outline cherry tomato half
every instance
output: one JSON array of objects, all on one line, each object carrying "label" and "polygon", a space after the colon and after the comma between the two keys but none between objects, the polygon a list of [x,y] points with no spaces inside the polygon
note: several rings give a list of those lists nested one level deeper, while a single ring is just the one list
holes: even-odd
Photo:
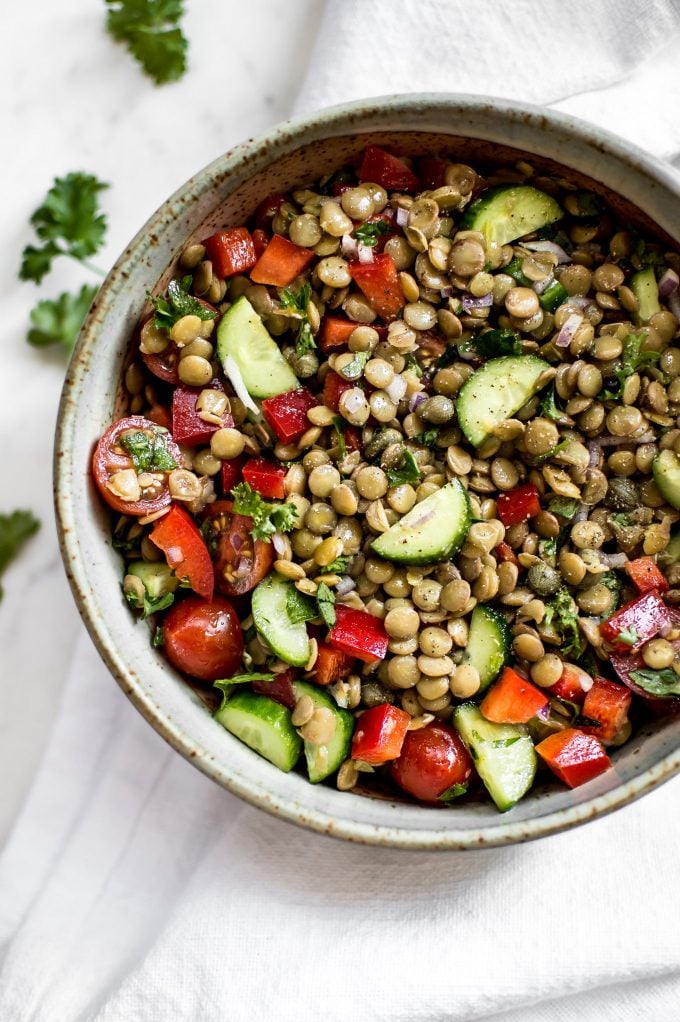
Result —
[{"label": "cherry tomato half", "polygon": [[275,556],[273,545],[262,540],[253,540],[250,531],[252,524],[252,518],[232,513],[232,502],[223,500],[207,506],[201,520],[210,522],[211,530],[206,530],[209,549],[214,550],[216,587],[228,596],[240,596],[250,591],[270,572]]},{"label": "cherry tomato half", "polygon": [[119,442],[121,436],[128,432],[144,432],[150,439],[162,435],[165,449],[179,468],[184,464],[181,452],[169,433],[150,420],[140,416],[130,416],[116,422],[103,435],[96,446],[93,457],[93,473],[96,484],[101,494],[110,507],[121,513],[134,516],[144,516],[168,506],[171,501],[167,479],[169,471],[158,471],[151,469],[154,477],[153,484],[141,489],[141,497],[137,500],[126,500],[111,489],[111,478],[118,472],[135,468],[132,459]]},{"label": "cherry tomato half", "polygon": [[457,732],[444,724],[434,722],[421,729],[407,732],[400,755],[390,766],[391,777],[400,787],[416,798],[423,801],[434,802],[447,790],[457,784],[465,785],[472,774],[472,760]]},{"label": "cherry tomato half", "polygon": [[167,658],[174,667],[192,677],[208,682],[229,677],[238,672],[243,651],[243,637],[238,617],[231,603],[219,595],[208,602],[196,596],[191,596],[172,606],[163,621],[164,650]]}]

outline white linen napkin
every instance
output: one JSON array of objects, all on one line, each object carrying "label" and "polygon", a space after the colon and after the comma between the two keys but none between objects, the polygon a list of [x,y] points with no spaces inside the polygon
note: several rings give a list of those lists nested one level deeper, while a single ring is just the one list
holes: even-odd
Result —
[{"label": "white linen napkin", "polygon": [[[678,848],[680,844],[679,781],[671,782],[629,808],[570,832],[524,846],[468,853],[410,853],[352,846],[296,829],[245,805],[213,784],[169,749],[128,703],[83,637],[72,665],[62,706],[38,777],[0,861],[0,1018],[5,1022],[204,1022],[368,1018],[381,1022],[452,1022],[491,1018],[505,1022],[626,1022],[643,1016],[654,1022],[677,1022],[680,991]],[[670,107],[680,78],[672,52],[680,31],[680,13],[671,2],[529,3],[357,0],[329,3],[298,106],[301,111],[355,97],[421,89],[478,92],[553,104],[614,128],[662,156],[680,153],[680,127]]]}]

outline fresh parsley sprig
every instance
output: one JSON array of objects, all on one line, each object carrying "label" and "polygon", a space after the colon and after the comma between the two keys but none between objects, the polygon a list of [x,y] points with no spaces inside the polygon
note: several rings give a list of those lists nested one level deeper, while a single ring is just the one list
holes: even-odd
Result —
[{"label": "fresh parsley sprig", "polygon": [[135,469],[138,474],[144,472],[161,472],[170,471],[177,468],[177,463],[167,447],[165,431],[159,428],[152,439],[142,430],[122,434],[119,441],[121,445],[131,457]]},{"label": "fresh parsley sprig", "polygon": [[[23,544],[40,528],[40,521],[28,510],[16,510],[8,514],[0,513],[0,577],[9,564],[18,554]],[[3,593],[2,587],[0,585],[0,600],[2,599]]]},{"label": "fresh parsley sprig", "polygon": [[35,305],[30,314],[31,327],[27,335],[28,342],[37,347],[44,347],[61,343],[67,351],[71,351],[88,310],[97,293],[98,287],[85,284],[76,295],[65,291],[55,299],[43,299]]},{"label": "fresh parsley sprig", "polygon": [[307,310],[311,296],[311,286],[305,283],[297,294],[290,288],[285,288],[280,294],[280,302],[283,307],[296,313],[301,318],[295,344],[295,353],[298,358],[316,348],[316,344],[310,322],[307,314]]},{"label": "fresh parsley sprig", "polygon": [[397,468],[391,468],[387,470],[387,474],[388,482],[390,487],[405,484],[411,484],[420,482],[420,469],[412,452],[404,446],[400,466]]},{"label": "fresh parsley sprig", "polygon": [[383,220],[375,220],[377,221],[365,222],[355,229],[351,236],[366,247],[373,247],[378,244],[380,237],[391,233],[395,229]]},{"label": "fresh parsley sprig", "polygon": [[188,275],[180,279],[174,279],[169,282],[165,295],[155,297],[148,291],[147,296],[154,309],[154,323],[157,328],[170,330],[177,321],[187,315],[194,315],[204,321],[216,319],[217,312],[207,308],[189,292],[192,284],[192,277]]},{"label": "fresh parsley sprig", "polygon": [[270,542],[271,536],[276,532],[287,532],[292,530],[296,524],[298,513],[295,504],[274,503],[267,501],[258,493],[251,488],[246,482],[237,484],[231,492],[234,498],[233,513],[251,517],[253,521],[253,527],[250,531],[253,538]]},{"label": "fresh parsley sprig", "polygon": [[623,349],[620,359],[620,366],[614,369],[613,373],[619,385],[613,389],[606,388],[598,396],[598,400],[619,400],[627,379],[640,370],[655,364],[660,359],[660,353],[656,351],[641,351],[642,344],[645,339],[644,334],[631,334],[627,335],[623,343]]},{"label": "fresh parsley sprig", "polygon": [[105,0],[107,7],[107,31],[116,41],[124,44],[148,76],[158,85],[178,80],[186,71],[186,59],[188,44],[179,23],[184,13],[183,0]]}]

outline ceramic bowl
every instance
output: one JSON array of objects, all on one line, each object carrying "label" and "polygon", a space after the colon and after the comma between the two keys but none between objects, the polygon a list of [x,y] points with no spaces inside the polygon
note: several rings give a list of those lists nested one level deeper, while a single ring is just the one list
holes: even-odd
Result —
[{"label": "ceramic bowl", "polygon": [[680,768],[680,720],[647,726],[613,756],[614,768],[573,792],[555,784],[537,788],[508,813],[500,815],[489,801],[440,810],[385,798],[363,797],[308,783],[301,775],[282,773],[215,724],[204,702],[150,646],[148,626],[133,620],[120,592],[121,562],[111,545],[109,515],[94,494],[88,468],[94,443],[124,406],[120,385],[121,369],[149,287],[165,282],[182,247],[224,226],[241,224],[265,195],[317,177],[354,159],[369,140],[408,154],[445,152],[467,162],[512,160],[529,153],[534,164],[550,171],[565,167],[586,186],[604,192],[624,215],[655,222],[670,239],[680,240],[680,179],[672,170],[625,142],[575,119],[499,100],[438,94],[388,97],[325,110],[307,119],[283,123],[262,137],[236,147],[190,179],[146,223],[111,270],[84,325],[64,386],[56,440],[56,504],[63,558],[80,613],[110,672],[148,722],[179,752],[213,780],[254,805],[300,825],[342,838],[379,845],[429,849],[464,849],[518,842],[565,829],[622,806],[674,775]]}]

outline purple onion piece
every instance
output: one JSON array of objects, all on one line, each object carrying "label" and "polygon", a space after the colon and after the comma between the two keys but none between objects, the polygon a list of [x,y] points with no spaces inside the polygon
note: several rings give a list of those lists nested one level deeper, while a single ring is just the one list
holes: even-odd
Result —
[{"label": "purple onion piece", "polygon": [[677,290],[680,283],[680,277],[672,268],[668,268],[661,277],[658,283],[658,291],[659,297],[663,300],[667,299]]},{"label": "purple onion piece", "polygon": [[340,596],[346,595],[356,588],[356,582],[349,576],[343,576],[338,584],[336,585],[335,590],[336,594]]},{"label": "purple onion piece", "polygon": [[448,298],[453,297],[454,293],[454,287],[445,287],[440,290],[441,298]]},{"label": "purple onion piece", "polygon": [[627,555],[623,552],[617,553],[606,553],[600,552],[600,560],[610,568],[615,569],[623,569],[627,563],[629,559]]},{"label": "purple onion piece", "polygon": [[549,252],[555,255],[558,259],[558,263],[568,263],[572,260],[562,247],[554,242],[548,240],[527,242],[522,246],[530,251]]},{"label": "purple onion piece", "polygon": [[542,721],[546,722],[549,720],[551,708],[550,702],[547,698],[545,705],[537,711],[536,716]]},{"label": "purple onion piece", "polygon": [[586,446],[588,450],[590,458],[588,467],[592,468],[596,467],[599,461],[601,450],[601,448],[595,441],[591,440],[587,442]]},{"label": "purple onion piece", "polygon": [[360,263],[364,264],[373,263],[375,257],[374,252],[372,247],[360,243],[357,247],[358,257]]},{"label": "purple onion piece", "polygon": [[398,207],[396,211],[396,221],[399,226],[403,228],[407,225],[408,221],[408,210],[400,207]]},{"label": "purple onion piece", "polygon": [[571,520],[572,524],[584,521],[588,518],[590,508],[589,510],[588,504],[580,503],[574,515]]},{"label": "purple onion piece", "polygon": [[571,313],[552,342],[557,346],[567,348],[571,342],[576,332],[583,321],[583,316],[578,313]]},{"label": "purple onion piece", "polygon": [[550,273],[544,280],[535,282],[533,284],[533,289],[535,293],[539,295],[543,294],[546,289],[555,281],[554,274]]},{"label": "purple onion piece", "polygon": [[567,301],[568,304],[576,308],[585,310],[592,303],[591,299],[586,296],[578,295],[571,295]]},{"label": "purple onion piece", "polygon": [[409,403],[409,411],[413,412],[423,403],[428,399],[427,394],[421,391],[416,393],[411,396]]},{"label": "purple onion piece", "polygon": [[343,256],[351,258],[358,258],[358,242],[348,234],[342,235],[341,244],[341,252]]},{"label": "purple onion piece", "polygon": [[477,297],[465,295],[462,298],[462,303],[463,309],[467,312],[490,307],[493,303],[493,295],[490,293],[481,297]]},{"label": "purple onion piece", "polygon": [[623,437],[607,436],[594,439],[592,442],[603,448],[622,446],[628,444],[635,446],[652,442],[655,440],[655,433],[650,429],[639,436],[633,437]]}]

